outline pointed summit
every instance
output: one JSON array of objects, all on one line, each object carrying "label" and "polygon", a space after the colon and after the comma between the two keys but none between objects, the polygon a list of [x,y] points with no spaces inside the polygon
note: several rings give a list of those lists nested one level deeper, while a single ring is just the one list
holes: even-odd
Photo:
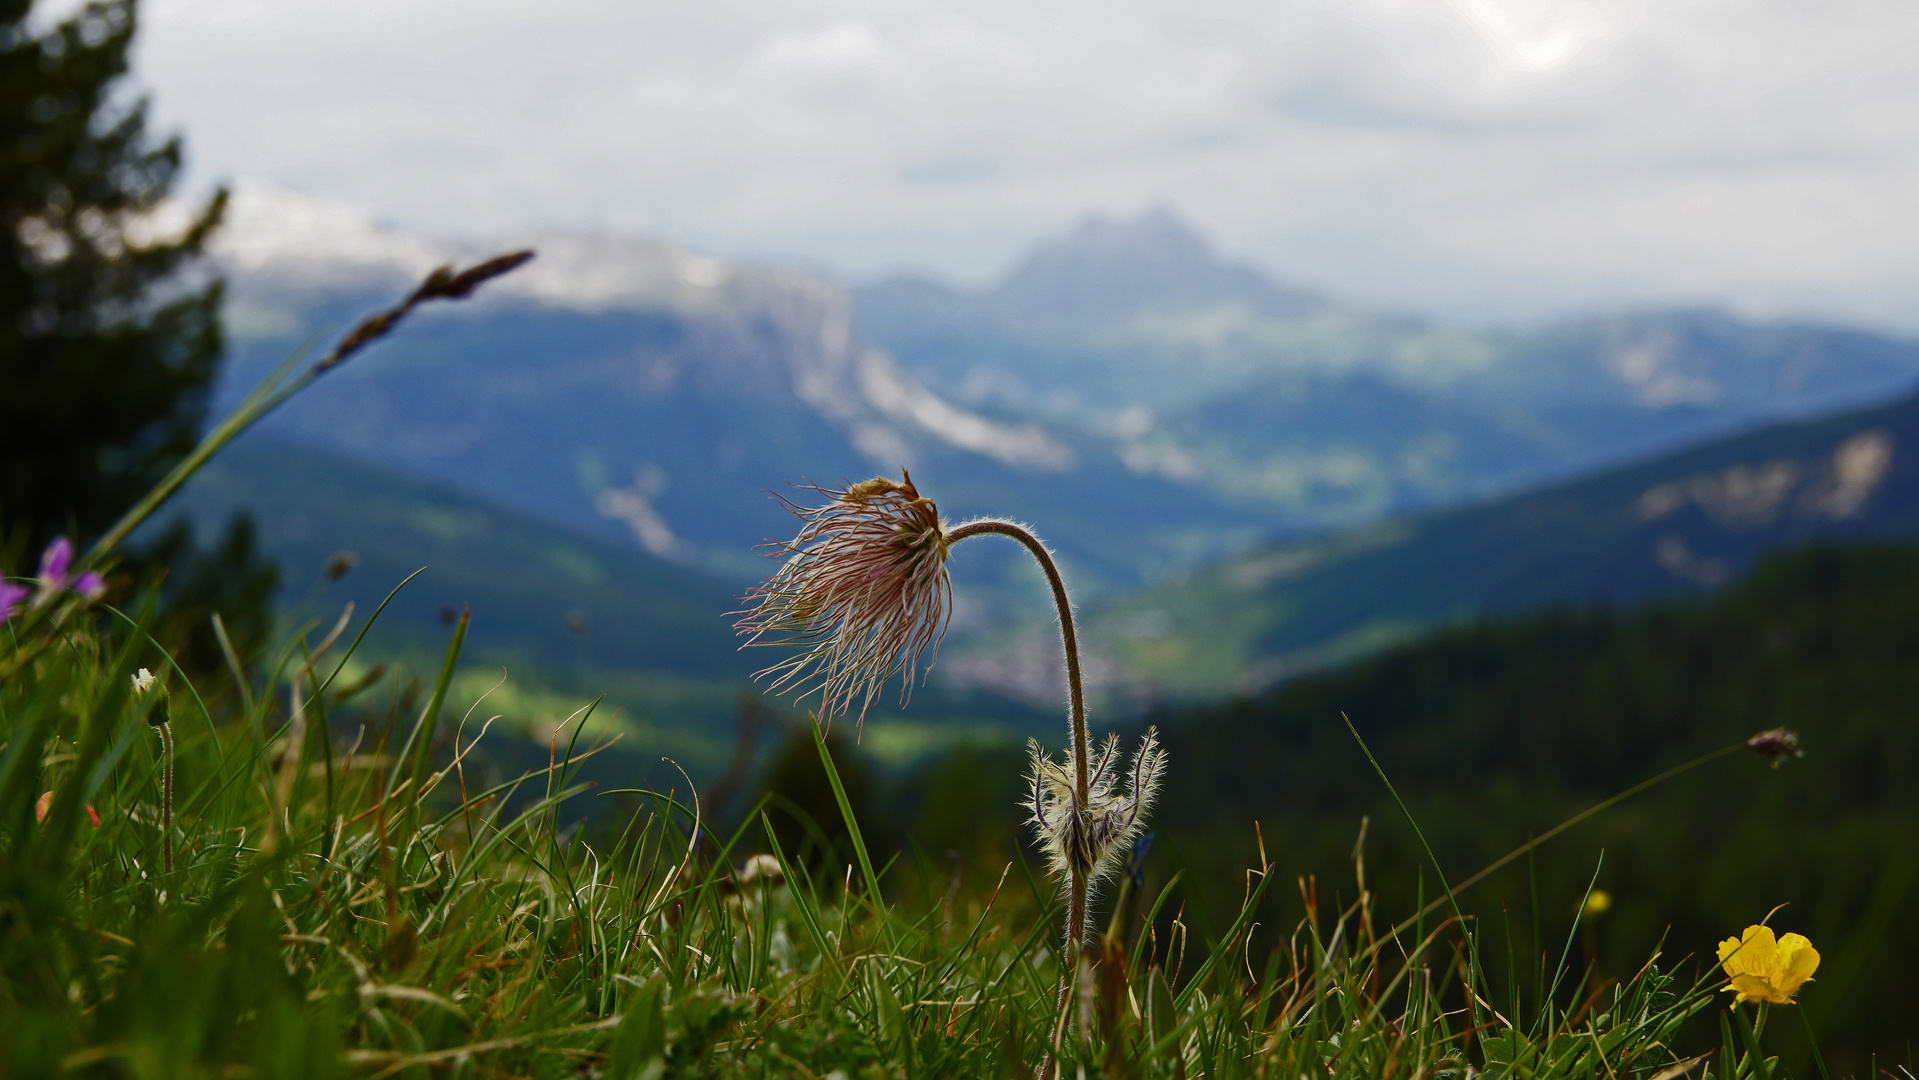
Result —
[{"label": "pointed summit", "polygon": [[1304,315],[1326,306],[1319,296],[1279,286],[1253,267],[1225,261],[1194,229],[1167,207],[1156,207],[1130,218],[1088,217],[1066,235],[1033,249],[990,295],[990,301],[1004,319],[1078,322],[1109,319],[1148,309],[1183,309],[1232,302],[1242,303],[1266,315],[1282,317]]}]

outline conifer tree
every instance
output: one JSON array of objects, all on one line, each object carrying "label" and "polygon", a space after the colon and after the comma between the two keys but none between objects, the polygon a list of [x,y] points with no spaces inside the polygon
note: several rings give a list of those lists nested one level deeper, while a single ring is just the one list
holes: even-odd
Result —
[{"label": "conifer tree", "polygon": [[[179,137],[156,139],[147,130],[147,101],[125,85],[137,17],[135,0],[93,0],[59,23],[35,25],[32,0],[0,0],[0,562],[21,573],[50,538],[64,534],[84,542],[106,529],[196,443],[222,353],[221,281],[196,263],[227,202],[224,190],[168,227],[159,222],[183,163]],[[120,578],[162,582],[160,634],[183,663],[206,670],[221,663],[209,616],[220,611],[242,656],[268,635],[277,567],[260,557],[251,521],[242,515],[210,551],[196,550],[185,523],[125,553]]]},{"label": "conifer tree", "polygon": [[147,132],[147,102],[124,87],[136,16],[133,0],[95,0],[56,25],[36,29],[30,22],[32,0],[0,0],[0,523],[16,534],[24,529],[36,545],[62,532],[90,536],[100,532],[191,447],[199,432],[222,348],[219,282],[191,266],[225,207],[222,191],[167,236],[152,223],[182,168],[180,139],[156,140]]}]

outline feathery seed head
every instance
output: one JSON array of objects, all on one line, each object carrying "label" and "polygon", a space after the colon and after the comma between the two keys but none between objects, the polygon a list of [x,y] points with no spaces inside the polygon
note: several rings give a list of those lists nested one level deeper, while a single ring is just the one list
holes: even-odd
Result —
[{"label": "feathery seed head", "polygon": [[1165,752],[1158,742],[1156,729],[1149,728],[1129,766],[1122,767],[1116,736],[1110,736],[1097,753],[1089,778],[1087,806],[1078,807],[1073,762],[1051,760],[1035,740],[1029,742],[1033,770],[1028,818],[1056,876],[1069,880],[1076,877],[1092,885],[1116,872],[1150,812],[1165,765]]},{"label": "feathery seed head", "polygon": [[908,699],[924,653],[936,650],[950,619],[953,595],[945,564],[949,546],[934,502],[919,495],[908,474],[899,483],[880,476],[839,490],[811,485],[800,486],[825,497],[825,505],[810,507],[776,496],[803,524],[792,540],[771,544],[770,555],[786,557],[777,573],[742,597],[750,606],[734,625],[750,646],[778,645],[799,648],[798,654],[756,673],[773,691],[798,687],[801,698],[818,691],[821,715],[828,720],[858,705],[860,721],[888,678],[902,675],[902,704]]}]

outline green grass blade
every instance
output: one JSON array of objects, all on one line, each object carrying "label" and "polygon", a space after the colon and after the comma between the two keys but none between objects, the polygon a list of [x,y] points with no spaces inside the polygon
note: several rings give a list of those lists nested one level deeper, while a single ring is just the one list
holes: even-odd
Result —
[{"label": "green grass blade", "polygon": [[1807,1042],[1822,1080],[1832,1080],[1825,1062],[1811,1020],[1805,1009],[1801,1006],[1798,1010],[1806,1034]]},{"label": "green grass blade", "polygon": [[[409,575],[391,590],[365,622],[332,672],[320,686],[316,696],[323,694],[342,671],[385,608],[405,586],[429,568],[424,566]],[[235,667],[237,673],[237,661]]]},{"label": "green grass blade", "polygon": [[800,911],[803,921],[823,960],[830,957],[833,951],[809,890],[786,857],[767,816],[763,809],[758,816],[771,851],[780,866],[796,908]]},{"label": "green grass blade", "polygon": [[1262,875],[1260,884],[1249,897],[1218,946],[1210,952],[1184,988],[1176,995],[1175,1006],[1183,1008],[1207,977],[1216,967],[1222,954],[1231,951],[1241,932],[1251,920],[1272,880],[1272,876],[1269,872]]},{"label": "green grass blade", "polygon": [[1757,1035],[1752,1025],[1735,1005],[1731,1010],[1736,1028],[1747,1051],[1747,1060],[1752,1067],[1753,1076],[1758,1080],[1772,1080],[1771,1069],[1759,1045]]},{"label": "green grass blade", "polygon": [[809,717],[814,742],[848,832],[851,843],[867,889],[869,901],[891,943],[891,926],[880,888],[879,879],[873,868],[868,851],[844,788],[825,742],[823,733],[815,717]]},{"label": "green grass blade", "polygon": [[464,608],[456,626],[431,697],[396,759],[389,787],[396,783],[411,756],[410,776],[412,797],[417,798],[419,787],[424,779],[438,719],[449,689],[470,620],[470,609]]}]

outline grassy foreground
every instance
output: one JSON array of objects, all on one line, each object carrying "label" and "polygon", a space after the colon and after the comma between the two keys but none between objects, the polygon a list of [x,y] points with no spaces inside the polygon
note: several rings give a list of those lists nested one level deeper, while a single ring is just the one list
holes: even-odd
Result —
[{"label": "grassy foreground", "polygon": [[[707,833],[690,793],[589,793],[568,776],[588,748],[556,742],[551,767],[493,780],[477,743],[485,713],[447,708],[443,695],[458,660],[458,629],[437,692],[415,713],[391,701],[362,707],[330,677],[371,622],[344,621],[321,641],[289,643],[260,674],[227,673],[188,683],[133,620],[97,611],[68,625],[0,689],[0,1037],[9,1076],[134,1076],[1030,1076],[1044,1068],[1059,1014],[1059,906],[1053,886],[1014,863],[993,889],[959,890],[931,865],[872,866],[857,833],[846,865],[780,850],[765,810],[731,836]],[[1253,950],[1250,913],[1280,877],[1249,869],[1242,915],[1218,941],[1186,940],[1177,883],[1149,898],[1121,883],[1099,962],[1083,967],[1059,1034],[1057,1075],[1357,1077],[1467,1075],[1654,1077],[1689,1064],[1722,1079],[1779,1075],[1746,1047],[1751,1006],[1727,1014],[1719,981],[1683,986],[1652,961],[1623,984],[1590,988],[1567,960],[1491,979],[1476,966],[1478,928],[1443,916],[1391,926],[1367,893],[1341,911],[1309,891],[1306,918],[1276,949]],[[1727,1015],[1724,1046],[1680,1047],[1669,1041],[1684,1019],[1709,1008]],[[584,828],[563,807],[585,799],[600,810]],[[131,679],[144,666],[163,676],[143,694]],[[1772,1022],[1799,1024],[1794,1007],[1778,1007]]]}]

